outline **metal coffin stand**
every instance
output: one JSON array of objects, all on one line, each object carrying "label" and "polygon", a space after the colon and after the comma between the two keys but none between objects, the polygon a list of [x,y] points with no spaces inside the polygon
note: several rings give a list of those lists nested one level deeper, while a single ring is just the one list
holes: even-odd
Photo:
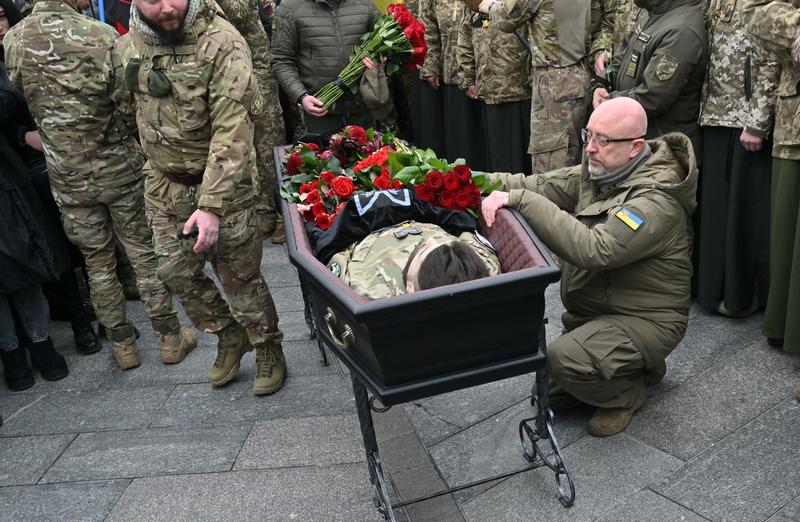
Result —
[{"label": "metal coffin stand", "polygon": [[[484,232],[497,249],[504,273],[493,277],[370,302],[356,294],[313,256],[301,217],[295,206],[281,201],[287,235],[289,258],[298,270],[305,302],[306,319],[326,362],[323,346],[328,348],[349,368],[376,506],[386,519],[395,520],[393,509],[545,466],[554,472],[560,502],[567,508],[574,503],[575,491],[552,428],[553,416],[548,403],[549,394],[545,363],[544,292],[547,285],[558,280],[560,273],[552,258],[518,213],[504,209],[499,212],[497,225]],[[539,400],[530,399],[538,414],[519,423],[519,435],[527,465],[517,470],[393,505],[388,494],[388,481],[379,451],[373,426],[372,409],[379,412],[401,403],[516,376],[535,371]],[[552,453],[538,446],[548,444]]]}]

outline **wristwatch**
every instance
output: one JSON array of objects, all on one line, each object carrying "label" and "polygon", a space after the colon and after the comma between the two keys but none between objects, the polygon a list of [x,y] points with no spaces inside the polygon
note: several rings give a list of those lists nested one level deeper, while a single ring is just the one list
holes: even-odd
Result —
[{"label": "wristwatch", "polygon": [[302,103],[303,99],[307,96],[309,96],[309,92],[305,92],[299,96],[296,102],[299,107],[302,108]]}]

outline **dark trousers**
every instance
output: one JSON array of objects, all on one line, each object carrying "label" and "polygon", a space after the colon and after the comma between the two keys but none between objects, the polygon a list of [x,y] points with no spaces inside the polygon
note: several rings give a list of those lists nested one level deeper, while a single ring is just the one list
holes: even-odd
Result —
[{"label": "dark trousers", "polygon": [[483,125],[486,144],[486,170],[493,172],[531,173],[531,157],[527,150],[530,139],[530,121],[531,99],[523,101],[483,105]]},{"label": "dark trousers", "polygon": [[459,158],[463,158],[472,169],[483,171],[487,169],[486,152],[486,140],[483,132],[482,109],[483,102],[471,99],[455,85],[442,85],[444,105],[445,152],[447,161],[452,162]]}]

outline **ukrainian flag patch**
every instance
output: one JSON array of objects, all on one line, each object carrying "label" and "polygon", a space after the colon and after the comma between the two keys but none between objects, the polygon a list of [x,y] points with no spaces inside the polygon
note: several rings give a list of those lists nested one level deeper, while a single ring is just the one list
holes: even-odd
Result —
[{"label": "ukrainian flag patch", "polygon": [[624,222],[628,227],[635,231],[645,222],[642,218],[626,207],[623,207],[615,214],[617,218]]}]

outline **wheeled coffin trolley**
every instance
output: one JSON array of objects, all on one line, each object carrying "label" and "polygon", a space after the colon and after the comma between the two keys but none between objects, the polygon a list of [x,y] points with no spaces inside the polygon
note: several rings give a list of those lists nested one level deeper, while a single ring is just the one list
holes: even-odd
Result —
[{"label": "wheeled coffin trolley", "polygon": [[[558,281],[560,272],[553,259],[521,216],[514,211],[501,209],[494,226],[480,231],[496,248],[504,272],[496,276],[374,301],[367,300],[354,292],[314,257],[301,216],[295,205],[281,201],[290,261],[298,268],[305,304],[306,320],[312,333],[317,338],[324,363],[326,347],[349,368],[376,506],[386,519],[394,520],[393,509],[544,466],[554,471],[560,501],[566,508],[574,503],[575,490],[553,431],[553,416],[548,404],[548,383],[545,364],[544,291],[549,284]],[[392,504],[388,491],[388,484],[373,428],[372,411],[380,412],[401,403],[536,371],[537,397],[531,399],[537,413],[535,417],[522,419],[519,425],[519,435],[527,465],[516,470],[415,499]],[[550,448],[540,448],[540,444],[549,444]],[[281,164],[276,153],[276,166]]]}]

